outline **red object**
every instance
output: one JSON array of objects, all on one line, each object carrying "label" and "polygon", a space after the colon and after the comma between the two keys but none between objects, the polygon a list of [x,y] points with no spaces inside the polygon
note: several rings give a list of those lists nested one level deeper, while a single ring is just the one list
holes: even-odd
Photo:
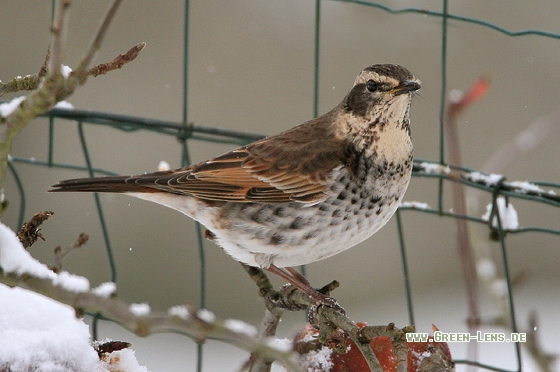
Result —
[{"label": "red object", "polygon": [[[369,372],[370,370],[362,354],[359,349],[352,340],[346,337],[346,343],[348,351],[344,354],[340,354],[333,350],[330,356],[332,364],[330,372]],[[428,342],[407,342],[408,358],[408,372],[419,372],[422,360],[430,356],[436,350],[446,356],[449,361],[451,361],[451,354],[447,343],[433,341],[433,337],[430,336]],[[380,364],[384,372],[397,372],[397,358],[390,338],[386,336],[380,336],[375,338],[371,341],[370,345]],[[309,335],[314,336],[318,335],[318,330],[308,325],[298,338],[300,340]],[[363,323],[358,323],[359,328],[366,325]],[[435,332],[437,328],[433,327]]]}]

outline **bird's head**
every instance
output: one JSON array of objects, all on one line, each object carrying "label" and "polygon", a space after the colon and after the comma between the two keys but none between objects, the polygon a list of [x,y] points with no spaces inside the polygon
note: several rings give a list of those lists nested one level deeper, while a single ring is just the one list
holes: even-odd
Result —
[{"label": "bird's head", "polygon": [[408,117],[408,113],[412,97],[415,92],[420,89],[420,82],[405,68],[401,66],[392,64],[377,64],[365,68],[357,77],[351,90],[342,102],[343,109],[348,113],[367,122],[371,122],[375,120],[388,120],[391,118],[400,121]]}]

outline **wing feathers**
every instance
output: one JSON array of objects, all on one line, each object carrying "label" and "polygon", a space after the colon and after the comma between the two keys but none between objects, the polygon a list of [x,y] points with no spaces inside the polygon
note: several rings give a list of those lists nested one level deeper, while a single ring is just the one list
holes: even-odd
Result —
[{"label": "wing feathers", "polygon": [[[181,169],[126,177],[109,177],[63,181],[56,184],[50,191],[97,191],[120,192],[156,192],[160,191],[188,195],[207,200],[243,202],[280,203],[289,202],[316,203],[326,199],[328,191],[328,179],[334,169],[342,165],[341,161],[344,144],[336,140],[331,126],[326,124],[332,121],[328,113],[322,117],[306,123],[278,135],[267,138],[229,152],[205,162]],[[309,138],[315,139],[310,146]]]}]

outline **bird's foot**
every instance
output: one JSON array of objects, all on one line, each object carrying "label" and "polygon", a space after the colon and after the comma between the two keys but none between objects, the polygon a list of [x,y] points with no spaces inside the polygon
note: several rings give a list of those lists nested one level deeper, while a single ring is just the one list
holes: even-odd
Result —
[{"label": "bird's foot", "polygon": [[337,300],[331,297],[324,296],[318,301],[316,300],[315,304],[309,307],[308,314],[308,322],[314,327],[318,329],[318,324],[320,324],[319,317],[319,311],[322,306],[330,307],[331,308],[338,312],[342,315],[346,315],[345,309],[339,304]]}]

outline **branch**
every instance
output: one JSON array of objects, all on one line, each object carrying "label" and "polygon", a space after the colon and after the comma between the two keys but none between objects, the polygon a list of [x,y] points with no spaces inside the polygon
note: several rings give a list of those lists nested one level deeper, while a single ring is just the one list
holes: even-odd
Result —
[{"label": "branch", "polygon": [[[84,84],[89,74],[89,66],[94,56],[99,49],[109,26],[122,0],[114,0],[103,20],[95,37],[85,55],[72,74],[65,79],[61,70],[63,57],[64,39],[67,29],[67,11],[70,5],[70,0],[60,0],[56,2],[54,18],[51,33],[52,37],[51,41],[50,52],[47,56],[48,62],[48,70],[40,87],[31,93],[21,101],[15,110],[4,114],[4,119],[0,114],[0,218],[7,205],[3,199],[8,157],[11,147],[13,138],[33,119],[51,109],[55,104],[71,95],[77,87]],[[124,60],[132,57],[128,54],[117,59]],[[121,62],[113,64],[117,67]],[[139,50],[143,47],[140,43]],[[44,71],[42,67],[40,74]]]},{"label": "branch", "polygon": [[555,355],[544,352],[544,351],[538,337],[538,328],[537,315],[535,311],[532,311],[529,316],[526,347],[533,358],[539,367],[541,371],[546,372],[553,372],[553,366],[558,359],[558,355]]},{"label": "branch", "polygon": [[[311,312],[315,312],[319,323],[320,332],[319,341],[324,342],[329,339],[340,329],[353,340],[362,353],[371,371],[382,372],[382,369],[378,361],[369,344],[370,341],[358,338],[360,329],[356,324],[343,314],[331,307],[322,305],[315,308],[315,303],[311,298],[298,289],[291,285],[284,285],[280,291],[275,291],[267,276],[262,269],[241,264],[259,287],[259,295],[264,299],[267,309],[276,307],[293,311],[304,310],[310,308]],[[333,282],[321,289],[320,292],[328,292],[338,286],[338,282]],[[267,369],[260,369],[259,371],[267,371]]]},{"label": "branch", "polygon": [[123,0],[114,0],[104,17],[93,40],[92,41],[88,50],[74,71],[76,73],[68,78],[67,89],[71,93],[79,85],[83,85],[87,79],[88,75],[88,70],[92,60],[100,48],[103,40],[111,22],[116,14],[116,12],[122,1]]},{"label": "branch", "polygon": [[[12,93],[24,90],[27,91],[31,91],[37,89],[41,82],[41,78],[45,76],[47,72],[46,68],[49,57],[48,53],[40,70],[37,74],[24,76],[25,77],[17,77],[6,83],[0,82],[0,96],[8,93]],[[90,69],[87,74],[89,76],[95,77],[106,74],[114,70],[123,68],[122,67],[126,64],[134,60],[144,48],[147,45],[143,42],[130,48],[127,52],[116,57],[112,60],[106,63],[102,63],[95,66]],[[69,76],[75,75],[75,71],[72,71]]]},{"label": "branch", "polygon": [[187,306],[183,306],[170,309],[168,314],[154,312],[147,315],[135,315],[130,309],[130,305],[119,299],[115,295],[108,297],[95,294],[95,290],[84,292],[75,292],[53,284],[52,280],[47,278],[39,278],[28,273],[20,275],[13,273],[5,273],[0,268],[0,282],[12,287],[17,286],[49,297],[56,301],[73,307],[79,316],[87,312],[100,313],[129,331],[141,337],[164,332],[173,332],[183,334],[198,342],[202,342],[209,338],[227,343],[250,352],[256,353],[271,359],[280,361],[289,371],[302,371],[294,359],[292,354],[278,349],[242,330],[238,330],[230,324],[233,322],[215,320],[198,312]]},{"label": "branch", "polygon": [[76,241],[72,245],[65,248],[64,249],[59,245],[55,248],[54,253],[53,265],[48,268],[57,273],[61,270],[62,266],[62,262],[67,255],[72,251],[79,248],[85,244],[86,244],[89,239],[89,235],[85,233],[81,233]]},{"label": "branch", "polygon": [[[457,128],[457,119],[459,115],[477,100],[484,96],[489,86],[489,79],[485,77],[481,77],[461,99],[451,103],[447,111],[447,115],[445,125],[447,151],[449,155],[449,162],[454,165],[458,166],[462,165],[460,150],[459,138]],[[472,331],[479,322],[480,316],[478,298],[476,288],[476,272],[469,232],[467,221],[462,219],[457,219],[457,242],[461,259],[466,286],[469,311],[469,327]],[[454,213],[461,215],[467,215],[465,192],[463,185],[458,182],[452,183],[453,206]],[[457,179],[461,177],[452,172],[451,177]]]},{"label": "branch", "polygon": [[120,69],[126,64],[134,60],[138,55],[142,51],[147,44],[143,42],[128,50],[125,54],[121,54],[108,63],[99,64],[92,68],[88,72],[88,76],[96,77],[99,75],[105,74],[116,69]]},{"label": "branch", "polygon": [[[467,220],[457,219],[455,221],[457,226],[456,235],[456,239],[462,266],[467,295],[469,313],[468,314],[468,327],[471,333],[476,330],[480,322],[480,313],[477,289],[477,279],[475,262]],[[475,83],[461,98],[450,103],[448,109],[444,128],[445,130],[446,150],[449,155],[449,163],[458,166],[462,166],[459,138],[457,124],[458,117],[476,101],[483,97],[489,88],[490,80],[486,77],[481,77]],[[465,192],[464,186],[458,182],[452,182],[453,209],[454,213],[461,215],[468,215],[467,210]],[[469,347],[469,353],[475,360],[477,352],[476,344],[472,343]],[[459,179],[461,176],[451,173],[452,178]]]}]

